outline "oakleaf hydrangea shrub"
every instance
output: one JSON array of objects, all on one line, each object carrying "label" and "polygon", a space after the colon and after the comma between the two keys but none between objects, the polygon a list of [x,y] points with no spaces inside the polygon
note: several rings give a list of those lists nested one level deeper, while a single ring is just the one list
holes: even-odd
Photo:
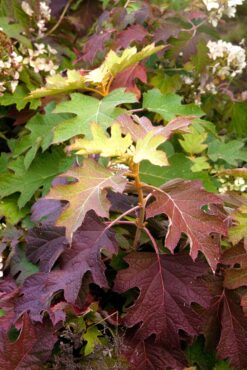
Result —
[{"label": "oakleaf hydrangea shrub", "polygon": [[201,369],[243,369],[247,367],[247,321],[246,238],[247,234],[246,65],[245,28],[247,5],[245,1],[169,1],[163,0],[141,1],[108,0],[80,1],[3,1],[0,6],[0,232],[0,369],[126,369],[155,370],[192,368]]}]

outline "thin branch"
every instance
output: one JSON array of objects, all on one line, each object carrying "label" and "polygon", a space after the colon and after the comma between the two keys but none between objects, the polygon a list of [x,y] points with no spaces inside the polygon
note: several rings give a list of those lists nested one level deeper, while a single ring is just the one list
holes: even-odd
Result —
[{"label": "thin branch", "polygon": [[73,0],[69,0],[65,6],[62,13],[61,14],[56,24],[49,30],[47,32],[43,37],[45,36],[45,37],[50,35],[58,28],[62,21]]},{"label": "thin branch", "polygon": [[[110,228],[114,225],[118,223],[122,218],[136,210],[140,208],[139,204],[138,206],[136,206],[130,209],[122,214],[114,220],[110,222],[110,223],[105,230],[109,229]],[[134,225],[134,222],[133,223]]]}]

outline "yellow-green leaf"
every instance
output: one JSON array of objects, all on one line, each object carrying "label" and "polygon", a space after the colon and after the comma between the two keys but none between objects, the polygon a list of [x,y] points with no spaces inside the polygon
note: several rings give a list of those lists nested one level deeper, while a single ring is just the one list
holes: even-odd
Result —
[{"label": "yellow-green leaf", "polygon": [[233,216],[233,218],[236,223],[229,231],[229,238],[234,245],[244,238],[247,238],[247,205],[242,205]]},{"label": "yellow-green leaf", "polygon": [[207,137],[207,133],[203,132],[199,132],[193,125],[190,129],[191,132],[187,134],[182,135],[184,139],[179,140],[180,144],[185,151],[189,154],[198,154],[202,152],[207,148],[207,144],[204,144],[204,140],[205,141]]},{"label": "yellow-green leaf", "polygon": [[74,90],[81,89],[85,89],[85,77],[81,75],[78,71],[74,70],[68,70],[67,77],[63,77],[59,73],[53,76],[47,77],[46,82],[46,86],[32,91],[26,99],[29,100],[63,93],[67,93]]},{"label": "yellow-green leaf", "polygon": [[96,344],[100,344],[101,343],[99,338],[97,338],[103,334],[98,330],[97,326],[89,326],[85,334],[83,334],[83,339],[88,343],[85,345],[84,354],[86,356],[92,353]]},{"label": "yellow-green leaf", "polygon": [[151,131],[142,139],[139,139],[136,144],[136,147],[134,151],[133,161],[136,163],[142,162],[140,161],[145,160],[149,160],[152,164],[160,166],[167,166],[168,164],[168,160],[166,155],[164,151],[160,150],[157,150],[157,147],[163,143],[167,139],[163,136],[159,135],[155,135],[155,132]]},{"label": "yellow-green leaf", "polygon": [[199,156],[201,157],[190,158],[190,159],[193,163],[193,165],[191,167],[192,172],[202,172],[200,171],[208,169],[210,168],[210,164],[208,162],[208,158],[204,156]]},{"label": "yellow-green leaf", "polygon": [[85,155],[92,154],[99,154],[103,157],[121,157],[127,150],[132,143],[131,135],[129,134],[122,138],[122,134],[119,123],[114,123],[111,128],[111,137],[107,136],[107,135],[101,126],[96,123],[92,123],[91,128],[93,140],[81,139],[76,139],[73,144],[68,147],[68,151],[76,150],[77,154]]}]

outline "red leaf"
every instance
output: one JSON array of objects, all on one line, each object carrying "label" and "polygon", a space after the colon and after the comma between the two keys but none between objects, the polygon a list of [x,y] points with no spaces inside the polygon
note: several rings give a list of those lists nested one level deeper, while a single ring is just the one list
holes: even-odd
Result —
[{"label": "red leaf", "polygon": [[243,267],[247,267],[247,253],[243,245],[238,245],[224,251],[224,253],[222,257],[222,261],[221,262],[226,265],[230,265],[228,266],[233,267],[236,265]]},{"label": "red leaf", "polygon": [[130,46],[134,42],[139,42],[143,44],[143,42],[148,33],[141,25],[137,24],[135,24],[120,32],[117,37],[116,42],[116,48],[122,48],[124,49]]},{"label": "red leaf", "polygon": [[[71,247],[66,249],[60,257],[61,262],[60,265],[61,269],[54,270],[49,273],[42,272],[34,274],[26,279],[21,290],[22,295],[17,302],[15,310],[18,318],[25,312],[29,311],[32,319],[36,321],[41,321],[43,312],[48,310],[54,295],[60,291],[64,291],[65,300],[69,303],[75,303],[82,284],[82,280],[86,272],[90,271],[94,282],[102,287],[107,287],[108,285],[104,272],[105,268],[104,264],[101,259],[101,252],[102,248],[106,249],[110,254],[116,252],[116,243],[113,233],[107,229],[105,225],[99,221],[95,214],[91,212],[86,217],[84,222],[74,235]],[[48,257],[44,254],[40,254],[46,259]]]},{"label": "red leaf", "polygon": [[88,39],[84,45],[83,51],[81,56],[79,56],[75,63],[82,61],[87,62],[85,63],[93,64],[96,57],[98,53],[102,53],[105,52],[105,47],[104,49],[105,42],[109,40],[113,31],[109,30],[106,31],[98,34],[94,34],[90,37]]},{"label": "red leaf", "polygon": [[48,325],[33,325],[26,314],[23,319],[23,326],[20,334],[18,338],[15,342],[10,342],[7,334],[0,328],[0,368],[6,370],[12,370],[16,369],[20,370],[24,369],[37,370],[41,369],[50,357],[51,351],[57,339]]},{"label": "red leaf", "polygon": [[40,267],[40,271],[45,272],[49,272],[58,258],[68,245],[68,243],[65,237],[65,229],[61,227],[48,226],[41,228],[34,228],[30,230],[28,235],[26,238],[27,244],[26,255],[32,262],[36,264],[39,262]]},{"label": "red leaf", "polygon": [[167,350],[163,344],[158,342],[158,343],[153,340],[153,338],[148,339],[134,344],[131,340],[129,343],[124,342],[123,353],[128,360],[131,369],[140,370],[157,370],[161,369],[164,370],[168,368],[176,369],[177,370],[184,369],[186,365],[186,361],[185,360],[182,352],[178,351]]},{"label": "red leaf", "polygon": [[194,263],[188,255],[182,256],[181,255],[171,256],[164,255],[158,256],[152,253],[139,252],[135,252],[128,255],[125,259],[129,266],[128,268],[119,272],[116,279],[114,290],[121,293],[135,287],[139,288],[140,294],[135,303],[127,310],[127,314],[125,320],[127,327],[132,327],[140,323],[140,325],[134,337],[137,340],[143,340],[155,333],[157,341],[161,341],[171,347],[179,346],[179,330],[181,329],[191,336],[198,334],[200,326],[200,318],[190,305],[196,303],[204,307],[208,305],[210,299],[210,295],[201,281],[197,278],[203,275],[207,271],[207,266],[201,262]]},{"label": "red leaf", "polygon": [[225,269],[224,280],[224,286],[229,289],[234,289],[238,288],[242,286],[247,286],[247,253],[243,245],[240,244],[229,249],[224,252],[222,260],[222,263],[227,265],[233,268]]},{"label": "red leaf", "polygon": [[42,198],[39,198],[34,204],[31,209],[32,213],[31,219],[34,223],[38,222],[43,224],[41,225],[49,225],[49,224],[53,225],[60,215],[62,211],[62,202],[58,200],[54,200]]},{"label": "red leaf", "polygon": [[219,261],[220,253],[218,243],[214,241],[211,235],[213,233],[226,234],[226,229],[222,221],[217,217],[202,210],[202,207],[211,203],[218,204],[222,201],[215,195],[204,190],[201,185],[201,181],[186,181],[176,180],[167,182],[160,191],[154,191],[153,194],[156,200],[147,207],[147,218],[162,214],[166,214],[170,222],[165,242],[166,247],[173,252],[178,243],[182,233],[184,233],[188,236],[190,243],[190,254],[193,260],[196,259],[199,249],[204,255],[214,272]]},{"label": "red leaf", "polygon": [[9,277],[4,279],[4,280],[0,282],[0,308],[4,311],[4,315],[0,317],[0,328],[7,330],[9,330],[12,325],[14,322],[15,315],[14,310],[15,303],[18,296],[19,290],[15,282],[12,278]]},{"label": "red leaf", "polygon": [[137,97],[138,99],[141,97],[141,93],[137,86],[135,82],[136,79],[138,79],[144,83],[148,82],[147,81],[146,69],[140,64],[136,64],[132,66],[119,73],[113,81],[111,85],[111,91],[118,88],[123,87],[125,87],[127,91],[133,92]]},{"label": "red leaf", "polygon": [[218,296],[212,303],[211,309],[208,312],[206,331],[206,339],[210,342],[214,341],[214,336],[219,340],[217,348],[217,354],[220,359],[227,359],[232,367],[233,366],[235,370],[241,370],[247,367],[247,354],[246,350],[247,346],[247,320],[244,316],[240,306],[236,302],[236,296],[228,291],[223,291],[220,297]]}]

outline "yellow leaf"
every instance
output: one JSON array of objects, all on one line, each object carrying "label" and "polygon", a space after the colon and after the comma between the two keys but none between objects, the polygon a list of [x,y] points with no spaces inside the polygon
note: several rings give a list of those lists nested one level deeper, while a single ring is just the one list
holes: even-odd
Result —
[{"label": "yellow leaf", "polygon": [[136,144],[136,147],[134,153],[133,160],[135,163],[139,163],[143,160],[147,160],[151,162],[152,164],[160,166],[167,166],[168,164],[168,160],[166,155],[164,151],[158,150],[157,149],[158,146],[163,143],[167,139],[163,136],[159,135],[155,135],[155,131],[150,131],[143,139],[139,139]]},{"label": "yellow leaf", "polygon": [[127,134],[123,139],[121,130],[119,124],[114,123],[111,128],[111,137],[108,137],[100,125],[92,122],[91,128],[93,140],[81,139],[76,139],[72,145],[67,148],[69,151],[76,150],[77,154],[85,155],[94,154],[99,154],[103,157],[121,157],[125,153],[132,143],[132,139],[130,134]]}]

